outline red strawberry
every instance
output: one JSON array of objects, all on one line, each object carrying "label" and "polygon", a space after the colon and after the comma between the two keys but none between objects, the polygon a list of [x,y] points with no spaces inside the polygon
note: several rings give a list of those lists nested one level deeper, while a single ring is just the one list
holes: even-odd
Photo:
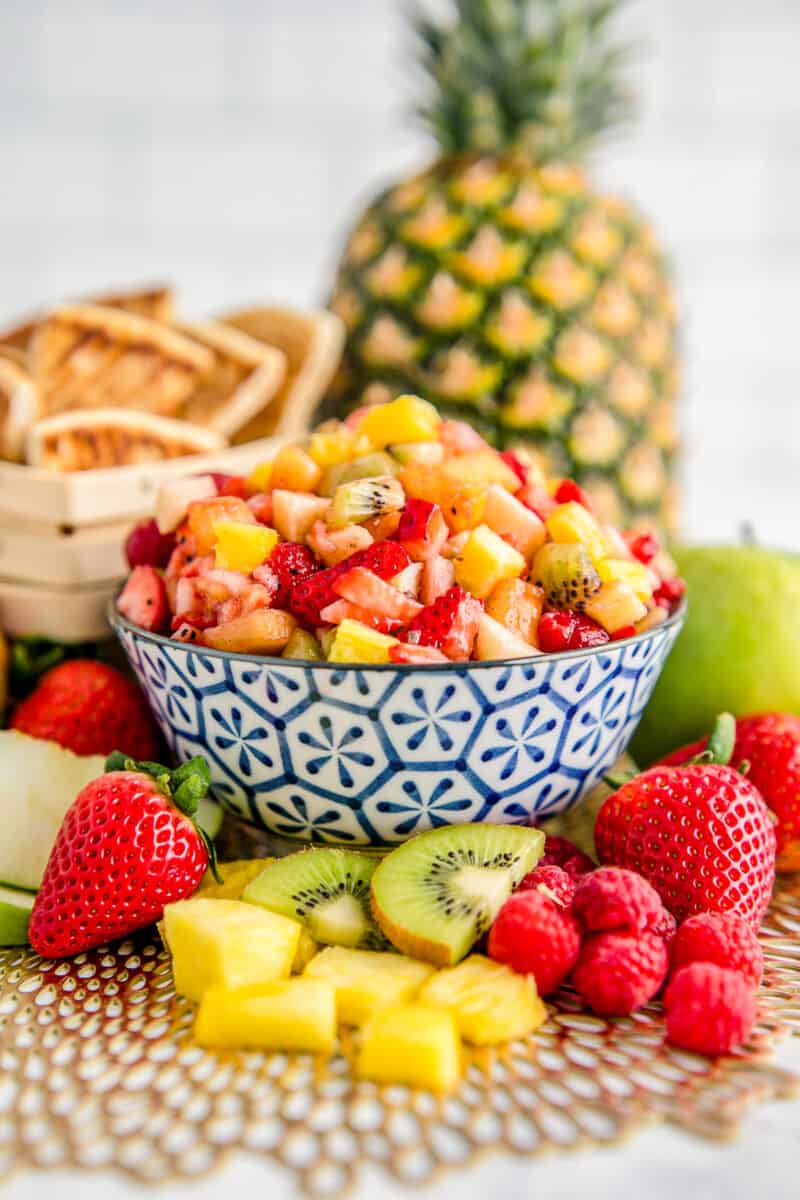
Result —
[{"label": "red strawberry", "polygon": [[321,610],[339,599],[332,586],[335,582],[354,567],[366,567],[384,580],[390,579],[411,563],[407,551],[396,542],[386,541],[372,544],[357,552],[337,564],[292,584],[288,594],[287,607],[298,619],[313,629],[321,624]]},{"label": "red strawberry", "polygon": [[539,648],[546,652],[556,652],[602,645],[610,642],[610,636],[599,624],[584,615],[570,611],[554,611],[543,613],[538,625]]},{"label": "red strawberry", "polygon": [[458,586],[454,586],[433,602],[421,610],[409,624],[406,640],[413,644],[439,648],[449,659],[464,660],[469,658],[476,637],[483,604]]},{"label": "red strawberry", "polygon": [[732,716],[720,717],[708,745],[710,761],[678,766],[657,765],[632,779],[607,798],[597,817],[594,840],[601,861],[637,871],[651,883],[678,921],[701,911],[733,911],[758,928],[769,902],[774,883],[776,841],[770,813],[760,793],[749,780],[728,765],[735,729]]},{"label": "red strawberry", "polygon": [[401,642],[389,649],[389,656],[392,662],[419,666],[424,665],[447,663],[451,661],[439,650],[431,646],[415,645]]},{"label": "red strawberry", "polygon": [[252,490],[249,486],[245,477],[214,472],[210,472],[211,476],[214,482],[219,496],[231,496],[246,499],[250,496]]},{"label": "red strawberry", "polygon": [[319,569],[319,563],[310,549],[304,545],[291,542],[284,542],[276,545],[269,558],[268,564],[278,581],[278,589],[273,603],[275,607],[285,608],[288,602],[289,592],[295,583],[312,575]]},{"label": "red strawberry", "polygon": [[375,614],[406,624],[421,611],[422,605],[395,587],[364,567],[354,567],[336,580],[333,585],[334,591],[345,600]]},{"label": "red strawberry", "polygon": [[656,605],[666,609],[672,614],[679,606],[686,590],[686,583],[680,578],[676,577],[663,580],[653,593],[653,598]]},{"label": "red strawberry", "polygon": [[140,565],[134,567],[117,601],[117,610],[133,624],[146,631],[159,633],[164,631],[168,625],[170,617],[168,597],[164,580],[154,566]]},{"label": "red strawberry", "polygon": [[206,794],[210,781],[206,761],[196,757],[173,772],[154,763],[138,763],[117,752],[108,758],[107,773],[83,788],[67,812],[50,855],[31,915],[29,931],[30,943],[39,954],[49,958],[65,957],[125,936],[160,919],[165,906],[193,894],[209,864],[209,842],[192,819],[200,799]]},{"label": "red strawberry", "polygon": [[126,558],[131,569],[142,564],[160,568],[166,567],[175,546],[175,537],[173,533],[164,534],[160,532],[154,518],[138,522],[129,533],[124,546]]},{"label": "red strawberry", "polygon": [[108,665],[91,660],[77,659],[59,664],[43,676],[38,686],[16,709],[10,723],[11,727],[34,737],[57,742],[80,755],[108,754],[119,746],[138,759],[155,759],[160,751],[161,742],[143,694],[133,682]]},{"label": "red strawberry", "polygon": [[439,506],[426,500],[412,498],[407,500],[402,512],[396,534],[397,539],[407,550],[412,560],[421,562],[436,557],[449,537],[449,529]]},{"label": "red strawberry", "polygon": [[577,502],[590,511],[592,511],[592,506],[591,501],[588,495],[574,480],[568,478],[562,480],[559,484],[555,492],[553,497],[558,504],[562,504],[572,502]]},{"label": "red strawberry", "polygon": [[528,468],[521,458],[513,450],[507,450],[500,454],[501,458],[514,473],[519,481],[520,487],[524,486],[527,482],[528,478]]},{"label": "red strawberry", "polygon": [[647,566],[659,553],[661,548],[658,540],[652,533],[647,532],[634,536],[629,542],[629,548],[634,557],[640,562]]},{"label": "red strawberry", "polygon": [[[761,793],[776,818],[777,866],[779,870],[800,870],[800,717],[789,714],[770,713],[739,719],[736,725],[736,737],[732,758],[735,764],[748,763],[747,778]],[[684,763],[707,748],[707,738],[674,752],[662,761],[666,764]]]}]

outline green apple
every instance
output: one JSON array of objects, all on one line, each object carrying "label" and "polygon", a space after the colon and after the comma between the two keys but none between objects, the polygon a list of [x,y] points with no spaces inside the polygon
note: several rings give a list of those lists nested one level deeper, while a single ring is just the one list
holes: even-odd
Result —
[{"label": "green apple", "polygon": [[26,945],[28,938],[28,927],[30,914],[35,898],[34,894],[23,890],[0,887],[0,947]]},{"label": "green apple", "polygon": [[665,666],[630,750],[639,763],[648,764],[671,750],[708,732],[717,714],[726,710],[737,716],[769,711],[800,712],[800,557],[749,545],[745,546],[685,547],[672,551],[686,583],[689,608],[686,623]]}]

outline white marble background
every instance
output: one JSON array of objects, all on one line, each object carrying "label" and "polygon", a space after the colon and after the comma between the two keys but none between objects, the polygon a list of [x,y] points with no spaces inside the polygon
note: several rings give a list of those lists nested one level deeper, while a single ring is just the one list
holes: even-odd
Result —
[{"label": "white marble background", "polygon": [[[339,237],[358,201],[383,180],[420,162],[426,142],[406,117],[413,84],[402,51],[401,0],[0,0],[0,320],[49,298],[138,279],[169,277],[180,281],[187,309],[195,313],[262,296],[308,304],[324,295]],[[800,337],[797,330],[800,289],[800,8],[796,0],[632,0],[626,24],[650,44],[636,78],[642,95],[641,121],[629,137],[606,148],[596,164],[600,178],[635,195],[654,219],[674,253],[685,302],[688,367],[685,431],[688,450],[688,527],[694,538],[733,538],[742,519],[752,521],[763,541],[800,547],[796,515],[800,466]]]}]

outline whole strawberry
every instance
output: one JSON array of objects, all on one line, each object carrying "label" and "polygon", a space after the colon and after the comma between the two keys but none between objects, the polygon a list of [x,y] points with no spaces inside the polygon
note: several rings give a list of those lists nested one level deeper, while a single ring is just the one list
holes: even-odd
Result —
[{"label": "whole strawberry", "polygon": [[775,872],[775,835],[769,809],[753,782],[727,765],[733,748],[734,720],[726,714],[719,719],[702,759],[683,766],[655,766],[625,783],[606,800],[598,815],[594,839],[601,862],[636,870],[650,882],[674,917],[680,921],[694,913],[706,911],[733,911],[758,928],[771,897]]},{"label": "whole strawberry", "polygon": [[61,958],[125,936],[160,919],[166,904],[189,897],[196,889],[209,863],[210,843],[192,819],[200,799],[207,793],[210,780],[205,759],[195,758],[173,771],[153,763],[137,763],[117,752],[108,758],[106,773],[83,788],[67,812],[53,846],[31,914],[28,939],[37,952],[47,958]]},{"label": "whole strawberry", "polygon": [[60,664],[46,673],[35,690],[17,706],[9,727],[37,738],[54,741],[80,755],[107,754],[120,747],[133,758],[145,760],[155,759],[160,751],[161,741],[143,694],[133,682],[107,664],[87,659],[75,659]]},{"label": "whole strawberry", "polygon": [[[800,870],[800,717],[791,714],[769,713],[739,719],[736,724],[736,736],[732,760],[735,764],[748,763],[747,777],[761,793],[777,820],[775,829],[777,844],[777,870]],[[706,749],[707,738],[672,753],[662,762],[672,764],[683,762]]]}]

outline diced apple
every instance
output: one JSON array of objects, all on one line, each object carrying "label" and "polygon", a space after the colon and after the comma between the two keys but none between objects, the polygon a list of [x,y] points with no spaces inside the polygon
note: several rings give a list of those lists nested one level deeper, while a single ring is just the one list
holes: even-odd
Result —
[{"label": "diced apple", "polygon": [[543,521],[500,484],[491,484],[487,491],[483,517],[484,523],[496,533],[515,547],[529,561],[547,538],[547,531]]},{"label": "diced apple", "polygon": [[272,519],[275,527],[284,540],[299,543],[303,542],[315,522],[323,518],[330,505],[330,500],[308,493],[290,491],[283,489],[276,489],[272,494]]},{"label": "diced apple", "polygon": [[168,480],[161,485],[157,496],[155,518],[159,531],[163,534],[175,531],[186,518],[189,507],[192,502],[212,498],[218,494],[214,480],[211,475],[201,475]]},{"label": "diced apple", "polygon": [[363,526],[352,525],[340,530],[332,531],[319,519],[313,525],[306,537],[306,544],[326,566],[333,566],[373,543],[373,537]]},{"label": "diced apple", "polygon": [[451,588],[455,581],[455,568],[451,560],[440,555],[426,561],[423,566],[419,592],[419,598],[424,605],[428,605]]},{"label": "diced apple", "polygon": [[323,622],[336,626],[341,625],[344,621],[351,620],[357,622],[381,633],[391,634],[401,627],[401,622],[361,607],[345,599],[340,599],[324,607],[320,612],[320,618]]},{"label": "diced apple", "polygon": [[334,988],[325,980],[299,977],[234,989],[215,987],[206,992],[200,1004],[194,1028],[195,1039],[201,1046],[239,1049],[296,1051],[329,1054],[333,1051],[336,1037],[336,1009]]},{"label": "diced apple", "polygon": [[456,579],[457,583],[479,599],[485,599],[502,579],[518,577],[526,570],[527,564],[522,554],[485,525],[481,525],[471,532],[463,548],[454,561]]},{"label": "diced apple", "polygon": [[268,655],[281,653],[296,627],[294,616],[282,610],[268,608],[258,610],[225,623],[206,629],[203,634],[204,643],[211,648],[235,653]]},{"label": "diced apple", "polygon": [[475,646],[475,655],[478,660],[489,661],[532,657],[540,652],[535,647],[488,615],[484,612],[479,619],[478,630]]},{"label": "diced apple", "polygon": [[418,598],[423,572],[423,562],[412,562],[390,580],[391,585],[414,600]]}]

